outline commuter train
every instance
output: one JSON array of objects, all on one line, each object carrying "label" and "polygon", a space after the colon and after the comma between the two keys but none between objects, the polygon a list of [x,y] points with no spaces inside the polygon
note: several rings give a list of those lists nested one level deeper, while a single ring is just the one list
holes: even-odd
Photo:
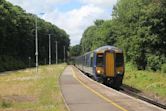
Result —
[{"label": "commuter train", "polygon": [[85,73],[89,75],[95,79],[96,80],[104,84],[110,85],[110,86],[114,88],[119,89],[119,88],[122,84],[122,82],[124,74],[124,60],[123,51],[120,49],[116,47],[112,46],[103,46],[93,51],[85,53],[84,55],[80,56],[75,58],[75,66]]}]

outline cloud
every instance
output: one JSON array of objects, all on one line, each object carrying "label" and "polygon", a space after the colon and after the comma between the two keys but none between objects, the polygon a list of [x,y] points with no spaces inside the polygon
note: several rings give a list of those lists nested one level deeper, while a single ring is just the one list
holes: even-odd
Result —
[{"label": "cloud", "polygon": [[[45,14],[41,16],[39,16],[46,20],[50,22],[65,30],[70,36],[71,41],[71,45],[74,45],[79,43],[83,33],[85,29],[89,26],[93,24],[96,19],[110,19],[111,17],[111,12],[114,4],[115,5],[117,1],[118,0],[7,0],[17,5],[18,5],[28,12],[38,14],[42,12],[46,13]],[[67,10],[63,11],[63,8],[66,9],[66,7],[72,7]],[[72,6],[71,5],[71,4],[76,4]],[[78,6],[76,7],[74,9],[74,6]]]},{"label": "cloud", "polygon": [[104,8],[113,7],[113,4],[114,6],[117,2],[117,0],[79,0],[83,3],[88,4],[92,4],[97,6],[100,7]]},{"label": "cloud", "polygon": [[64,12],[62,13],[57,10],[56,10],[53,12],[46,14],[45,14],[43,18],[49,21],[50,21],[60,27],[66,30],[67,32],[70,36],[71,41],[72,45],[78,44],[79,43],[82,36],[82,34],[87,27],[93,24],[93,20],[94,21],[97,19],[106,19],[110,18],[109,14],[104,10],[101,8],[97,7],[93,5],[87,5],[85,6],[80,7],[82,8],[72,10],[67,12]]},{"label": "cloud", "polygon": [[21,6],[23,9],[30,13],[37,13],[44,12],[46,13],[52,11],[56,8],[57,5],[66,3],[70,1],[71,0],[7,0],[9,1],[15,5]]}]

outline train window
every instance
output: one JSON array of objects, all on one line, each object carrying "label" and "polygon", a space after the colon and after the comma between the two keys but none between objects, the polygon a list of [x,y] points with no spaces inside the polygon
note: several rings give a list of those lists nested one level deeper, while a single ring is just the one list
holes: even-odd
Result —
[{"label": "train window", "polygon": [[124,66],[123,65],[124,60],[123,57],[123,53],[116,53],[116,67]]},{"label": "train window", "polygon": [[96,66],[101,67],[103,67],[104,63],[104,61],[103,54],[97,54],[97,57]]}]

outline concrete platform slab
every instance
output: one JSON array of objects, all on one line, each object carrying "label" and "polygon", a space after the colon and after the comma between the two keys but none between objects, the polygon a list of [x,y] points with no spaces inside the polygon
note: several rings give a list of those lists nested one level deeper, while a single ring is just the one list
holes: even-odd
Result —
[{"label": "concrete platform slab", "polygon": [[160,108],[143,101],[132,97],[117,91],[111,88],[109,88],[97,82],[92,80],[86,76],[81,72],[77,69],[71,66],[68,66],[65,70],[61,76],[60,81],[60,82],[62,93],[67,104],[70,110],[71,111],[165,111],[164,109]]},{"label": "concrete platform slab", "polygon": [[71,111],[122,111],[109,103],[103,100],[99,97],[95,95],[95,94],[91,92],[83,86],[76,80],[73,78],[72,73],[72,67],[68,66],[70,67],[67,67],[62,75],[61,74],[60,82],[62,93],[66,102],[66,103],[69,107]]}]

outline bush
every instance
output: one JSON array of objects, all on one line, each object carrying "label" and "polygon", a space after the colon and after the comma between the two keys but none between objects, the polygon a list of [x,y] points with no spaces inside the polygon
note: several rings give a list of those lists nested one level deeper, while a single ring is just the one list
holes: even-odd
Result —
[{"label": "bush", "polygon": [[5,101],[2,101],[1,106],[3,108],[10,108],[12,105],[11,101],[7,100],[3,100]]},{"label": "bush", "polygon": [[155,55],[149,55],[147,59],[147,63],[148,67],[149,68],[154,71],[160,70],[161,68],[162,61],[160,57]]},{"label": "bush", "polygon": [[11,56],[7,56],[3,55],[4,56],[0,56],[0,72],[14,70],[21,69],[26,67],[25,63],[24,63],[20,60],[18,60]]},{"label": "bush", "polygon": [[130,71],[136,70],[136,66],[131,62],[127,62],[126,64],[125,62],[125,70]]},{"label": "bush", "polygon": [[166,73],[166,63],[164,64],[162,64],[161,71],[164,73]]}]

